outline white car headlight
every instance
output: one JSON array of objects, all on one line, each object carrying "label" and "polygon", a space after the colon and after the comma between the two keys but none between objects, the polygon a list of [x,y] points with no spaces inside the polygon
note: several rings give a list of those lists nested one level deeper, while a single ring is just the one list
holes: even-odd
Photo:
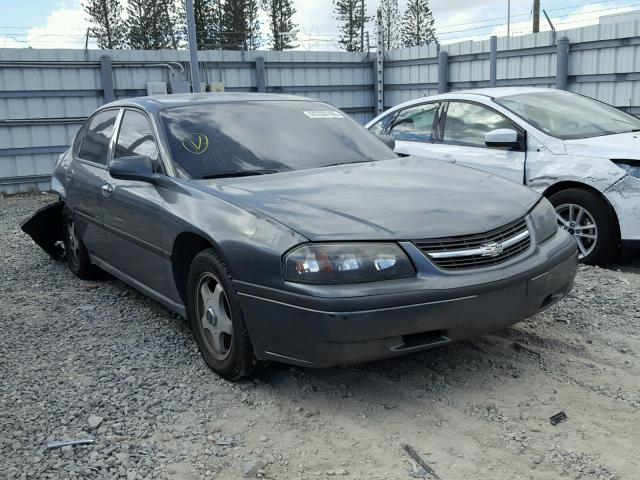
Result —
[{"label": "white car headlight", "polygon": [[538,243],[544,242],[556,233],[559,227],[556,212],[553,206],[546,198],[542,198],[535,207],[531,210],[530,214],[532,222],[533,223]]},{"label": "white car headlight", "polygon": [[291,282],[313,284],[342,284],[372,282],[410,277],[415,275],[414,267],[402,249],[396,243],[344,243],[342,244],[306,244],[295,249],[287,254],[284,261],[285,280]]}]

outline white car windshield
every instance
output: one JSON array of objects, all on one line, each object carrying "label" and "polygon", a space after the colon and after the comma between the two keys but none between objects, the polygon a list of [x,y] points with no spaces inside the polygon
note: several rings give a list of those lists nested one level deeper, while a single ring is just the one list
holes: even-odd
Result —
[{"label": "white car windshield", "polygon": [[510,110],[536,128],[549,135],[564,140],[593,137],[630,132],[640,130],[640,119],[606,104],[586,97],[569,93],[555,91],[546,93],[518,94],[495,99],[497,103]]}]

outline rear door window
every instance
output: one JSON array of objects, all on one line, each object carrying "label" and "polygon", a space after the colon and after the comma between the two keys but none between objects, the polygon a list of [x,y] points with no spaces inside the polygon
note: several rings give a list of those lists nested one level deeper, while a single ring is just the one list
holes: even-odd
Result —
[{"label": "rear door window", "polygon": [[401,111],[390,128],[389,134],[395,139],[400,141],[429,142],[433,142],[433,127],[439,106],[438,102],[411,107]]},{"label": "rear door window", "polygon": [[82,137],[78,156],[80,159],[107,166],[107,159],[108,149],[116,118],[118,114],[118,110],[108,110],[96,114],[91,121],[88,128]]}]

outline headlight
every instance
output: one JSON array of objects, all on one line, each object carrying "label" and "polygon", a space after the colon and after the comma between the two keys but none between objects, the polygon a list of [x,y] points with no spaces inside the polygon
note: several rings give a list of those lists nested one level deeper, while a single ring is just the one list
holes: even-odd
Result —
[{"label": "headlight", "polygon": [[542,198],[538,204],[531,210],[530,214],[534,227],[538,243],[542,243],[556,233],[559,227],[555,210],[551,203],[546,198]]},{"label": "headlight", "polygon": [[637,178],[640,178],[640,162],[636,160],[613,160],[611,161],[624,170],[630,175]]},{"label": "headlight", "polygon": [[371,282],[410,277],[415,275],[415,271],[409,259],[403,251],[397,244],[347,243],[343,244],[308,244],[295,249],[285,256],[285,280],[293,282],[311,284],[341,284]]}]

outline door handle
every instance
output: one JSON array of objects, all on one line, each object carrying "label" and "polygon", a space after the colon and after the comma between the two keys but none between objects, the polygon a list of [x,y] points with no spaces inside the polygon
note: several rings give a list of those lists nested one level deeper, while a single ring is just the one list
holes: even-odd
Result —
[{"label": "door handle", "polygon": [[107,183],[107,184],[102,185],[101,189],[103,197],[110,197],[112,194],[114,189],[113,185]]}]

